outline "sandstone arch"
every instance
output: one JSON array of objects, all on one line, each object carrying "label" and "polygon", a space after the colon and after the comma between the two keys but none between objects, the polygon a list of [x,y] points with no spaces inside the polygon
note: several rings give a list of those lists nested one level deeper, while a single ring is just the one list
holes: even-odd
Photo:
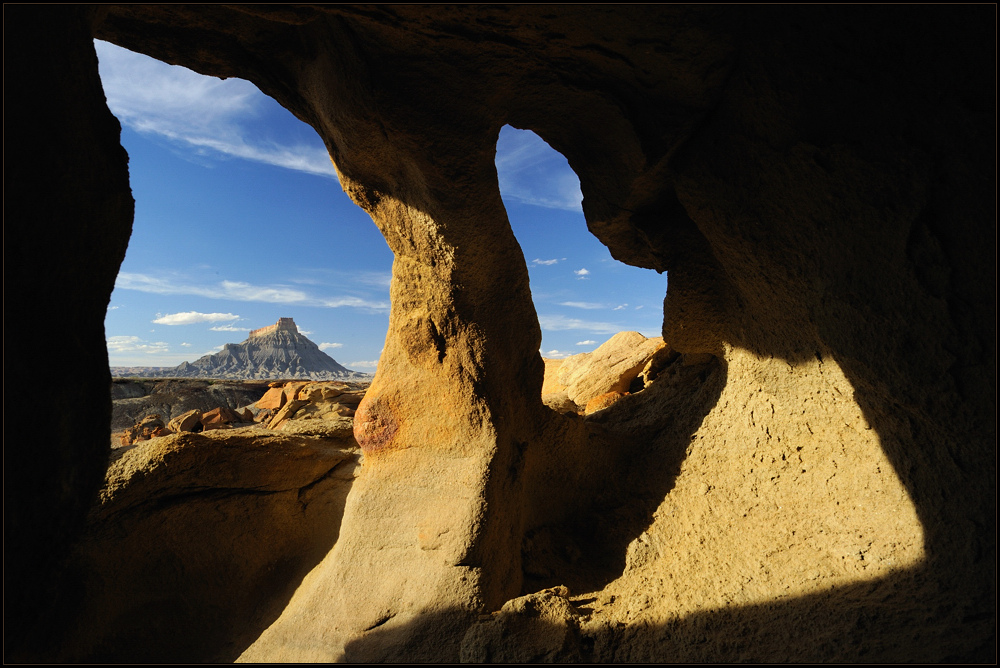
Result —
[{"label": "sandstone arch", "polygon": [[[73,585],[58,569],[99,483],[106,434],[78,428],[74,415],[108,412],[101,320],[132,222],[124,158],[100,91],[90,39],[95,36],[207,74],[246,77],[314,127],[324,137],[348,193],[371,215],[394,251],[393,308],[383,361],[356,433],[367,451],[366,471],[351,495],[340,540],[284,614],[246,654],[253,658],[455,658],[473,616],[521,594],[524,531],[565,517],[600,477],[607,460],[583,427],[556,422],[540,408],[539,337],[521,257],[500,206],[491,149],[503,123],[532,130],[564,155],[581,179],[588,225],[619,260],[671,272],[663,334],[679,352],[712,355],[725,379],[717,397],[706,397],[674,484],[630,550],[617,591],[624,617],[647,625],[586,627],[581,651],[600,659],[987,659],[995,620],[995,281],[995,187],[995,85],[988,8],[908,8],[904,29],[891,9],[674,7],[592,8],[251,8],[173,7],[5,9],[6,200],[5,279],[8,314],[36,318],[38,335],[7,329],[6,347],[48,344],[80,386],[57,390],[68,410],[46,449],[25,426],[5,426],[5,592],[9,656],[32,655],[65,620],[50,602]],[[759,587],[705,579],[687,600],[665,575],[722,572],[711,555],[761,554],[774,532],[737,550],[738,524],[713,524],[712,507],[731,513],[750,497],[762,499],[760,525],[805,532],[822,557],[818,585],[807,584],[795,552],[776,559]],[[862,567],[834,563],[835,548],[853,549],[888,525],[906,560],[852,580]],[[872,504],[843,514],[827,533],[808,502],[856,501],[856,488],[809,476],[837,462],[850,467]],[[657,440],[665,410],[656,403],[607,427]],[[720,505],[697,505],[695,489],[716,463],[724,470]],[[763,492],[799,444],[815,461]],[[803,613],[811,617],[791,644],[761,641]],[[7,354],[6,382],[25,382],[33,372],[29,360]],[[39,312],[37,305],[69,290],[66,313]],[[434,392],[437,421],[424,420],[417,392]],[[53,334],[66,319],[78,324],[68,348]],[[642,601],[636,578],[647,578],[657,601]],[[676,529],[709,526],[686,543]],[[881,506],[894,515],[889,525],[870,519]],[[33,234],[53,229],[43,255]],[[789,518],[772,509],[779,501],[796,510]],[[12,292],[15,276],[35,279]],[[687,549],[706,538],[709,552]]]}]

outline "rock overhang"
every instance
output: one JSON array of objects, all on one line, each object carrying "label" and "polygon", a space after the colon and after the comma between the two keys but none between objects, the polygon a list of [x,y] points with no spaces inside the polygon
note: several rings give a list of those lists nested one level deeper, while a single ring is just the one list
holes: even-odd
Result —
[{"label": "rock overhang", "polygon": [[[132,6],[83,15],[74,28],[203,72],[248,78],[317,128],[330,147],[345,187],[368,210],[396,253],[391,330],[370,401],[388,396],[393,409],[392,447],[360,481],[355,504],[348,503],[340,555],[406,554],[409,536],[400,508],[424,525],[441,498],[450,498],[454,511],[432,522],[434,531],[452,530],[461,562],[479,573],[469,590],[427,550],[416,561],[375,560],[370,576],[392,586],[401,569],[417,573],[420,584],[397,588],[413,606],[496,609],[521,592],[521,535],[566,519],[555,510],[580,501],[568,484],[550,498],[547,516],[534,480],[582,475],[574,444],[587,437],[581,427],[539,417],[537,335],[523,264],[502,212],[488,148],[502,122],[532,129],[567,157],[581,179],[589,227],[624,261],[671,270],[664,338],[681,353],[712,353],[730,375],[719,393],[732,412],[713,406],[712,390],[702,397],[705,420],[732,425],[715,433],[695,421],[680,428],[714,443],[747,442],[769,458],[776,434],[830,460],[831,437],[811,433],[819,421],[761,417],[761,411],[813,410],[806,395],[822,397],[817,415],[838,415],[835,397],[847,394],[879,438],[851,437],[857,449],[883,448],[917,510],[925,537],[925,564],[905,571],[922,588],[934,583],[949,596],[975,607],[974,579],[990,576],[977,553],[995,554],[995,543],[962,530],[969,522],[989,526],[991,481],[957,462],[989,463],[996,358],[980,352],[995,332],[995,298],[975,278],[995,266],[979,237],[990,221],[990,164],[970,148],[984,127],[973,105],[913,98],[913,84],[955,93],[942,99],[974,101],[986,87],[977,78],[976,9],[953,14],[917,9],[902,32],[890,12],[853,13],[845,9],[737,10],[694,8],[613,9],[356,7],[277,10]],[[306,592],[253,651],[274,657],[297,624],[324,605]],[[954,373],[929,378],[910,362],[901,340],[915,341],[930,355],[954,355]],[[371,591],[334,557],[325,568],[346,601],[367,601]],[[691,402],[717,371],[677,374],[678,400]],[[681,466],[676,494],[652,487],[664,501],[683,499],[699,449]],[[944,304],[932,274],[913,270],[928,259],[951,272]],[[964,655],[938,635],[920,658]],[[737,397],[745,379],[760,379],[761,399]],[[598,479],[630,473],[597,458]],[[737,624],[769,628],[748,606]],[[929,43],[949,55],[934,62],[915,45]],[[380,485],[414,494],[397,506]],[[975,655],[978,631],[965,630],[966,657]],[[962,576],[937,565],[952,552]],[[869,99],[881,114],[861,115],[858,99]],[[374,620],[384,613],[377,602],[358,608]],[[835,605],[818,616],[840,630]],[[909,602],[903,594],[898,607],[880,612],[895,620]],[[655,642],[631,656],[660,657]],[[452,638],[442,655],[457,656],[459,639]],[[391,539],[369,536],[375,525],[393,534]],[[962,417],[961,432],[948,436],[955,414]],[[100,301],[107,286],[83,286]],[[742,400],[754,423],[743,427]],[[441,489],[445,473],[461,484]],[[950,113],[971,121],[947,126]],[[893,490],[887,477],[870,489]],[[721,541],[718,525],[705,538]]]}]

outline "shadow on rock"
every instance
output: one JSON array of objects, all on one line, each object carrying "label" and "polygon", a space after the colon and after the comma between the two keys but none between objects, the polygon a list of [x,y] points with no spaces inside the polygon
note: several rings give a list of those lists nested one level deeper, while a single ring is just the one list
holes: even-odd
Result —
[{"label": "shadow on rock", "polygon": [[715,405],[726,382],[726,369],[717,359],[707,356],[681,356],[662,372],[659,378],[640,394],[628,396],[607,409],[582,418],[553,415],[543,438],[552,446],[540,452],[527,468],[529,494],[525,541],[523,545],[524,593],[564,584],[574,591],[595,591],[622,574],[628,547],[650,524],[655,510],[673,487],[693,435]]},{"label": "shadow on rock", "polygon": [[[460,647],[450,640],[432,660],[486,663],[753,662],[816,662],[829,660],[882,662],[908,661],[995,662],[995,635],[990,615],[972,615],[970,610],[953,610],[951,620],[935,619],[934,610],[939,610],[944,591],[933,570],[921,566],[900,571],[884,578],[834,587],[821,593],[677,616],[664,615],[658,622],[646,618],[632,625],[620,615],[603,610],[590,597],[570,596],[566,587],[554,587],[511,600],[495,613],[472,618],[465,612],[449,611],[415,616],[403,625],[371,630],[347,644],[345,661],[400,660],[411,656],[414,641],[433,639],[440,629],[454,630],[464,623]],[[975,636],[988,639],[974,646],[948,631],[950,622],[965,624]],[[984,589],[980,597],[989,598],[993,593]]]},{"label": "shadow on rock", "polygon": [[149,662],[233,661],[279,615],[303,577],[332,548],[338,537],[345,500],[353,481],[360,454],[353,442],[278,434],[263,435],[242,430],[219,434],[179,434],[149,441],[129,451],[109,469],[107,482],[65,576],[64,601],[52,608],[72,624],[55,659],[61,661],[126,661]]}]

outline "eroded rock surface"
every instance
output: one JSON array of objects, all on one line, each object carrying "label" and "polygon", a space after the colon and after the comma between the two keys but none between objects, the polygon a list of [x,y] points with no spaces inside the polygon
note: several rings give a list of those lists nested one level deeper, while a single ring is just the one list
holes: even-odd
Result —
[{"label": "eroded rock surface", "polygon": [[463,639],[461,651],[462,663],[554,663],[579,662],[582,658],[578,625],[579,614],[568,599],[569,591],[566,587],[556,587],[508,601],[498,612],[472,626]]},{"label": "eroded rock surface", "polygon": [[291,594],[291,589],[336,541],[344,503],[359,464],[359,450],[347,430],[338,440],[247,429],[176,435],[145,441],[129,450],[109,468],[99,504],[93,509],[86,531],[71,562],[81,588],[63,604],[80,606],[68,638],[63,638],[63,661],[151,661],[232,660],[274,617]]},{"label": "eroded rock surface", "polygon": [[[667,6],[271,7],[130,5],[106,9],[10,8],[5,14],[5,86],[20,93],[5,102],[9,169],[5,170],[5,277],[20,286],[4,313],[25,320],[58,293],[73,313],[41,314],[42,341],[5,330],[5,345],[56,347],[84,397],[103,396],[104,408],[71,409],[45,446],[5,459],[5,610],[18,610],[7,655],[36,660],[77,651],[48,641],[52,631],[82,622],[51,616],[52,591],[79,591],[72,574],[60,567],[99,484],[109,432],[77,433],[108,405],[102,321],[130,229],[125,166],[112,120],[101,102],[91,35],[210,75],[245,77],[318,130],[329,149],[344,189],[371,216],[394,253],[390,326],[377,375],[357,410],[353,429],[366,461],[346,501],[337,542],[306,539],[319,560],[264,631],[250,623],[234,650],[246,660],[457,660],[474,623],[522,596],[564,584],[577,611],[581,658],[608,661],[995,661],[995,280],[995,203],[995,10],[989,6],[892,8]],[[495,143],[503,124],[534,131],[565,156],[580,178],[588,227],[619,260],[669,273],[662,334],[673,350],[640,380],[644,389],[585,419],[544,408],[540,335],[521,251],[510,229],[496,183]],[[120,584],[148,594],[160,583],[137,571]],[[520,655],[492,635],[477,645],[506,658]],[[27,378],[31,365],[16,359],[4,368],[8,378]],[[201,604],[176,611],[177,622],[206,619]],[[34,443],[30,430],[13,426],[5,442]],[[78,327],[68,345],[60,337],[68,320]]]},{"label": "eroded rock surface", "polygon": [[565,386],[568,397],[579,405],[585,406],[592,400],[601,395],[613,392],[626,393],[632,382],[654,354],[666,345],[661,338],[648,339],[638,332],[620,332],[592,352],[573,356],[564,360],[558,371],[559,382]]}]

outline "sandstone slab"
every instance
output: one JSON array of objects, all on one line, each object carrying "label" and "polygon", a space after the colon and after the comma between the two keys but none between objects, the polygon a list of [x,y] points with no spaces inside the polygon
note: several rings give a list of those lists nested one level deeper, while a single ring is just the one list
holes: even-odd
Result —
[{"label": "sandstone slab", "polygon": [[661,338],[648,339],[638,332],[619,332],[592,352],[567,358],[559,368],[558,380],[565,385],[568,397],[578,405],[584,406],[597,396],[611,392],[628,392],[630,385],[653,355],[665,345]]},{"label": "sandstone slab", "polygon": [[174,433],[185,432],[193,432],[200,423],[202,415],[201,411],[194,409],[172,419],[169,423],[169,427]]}]

